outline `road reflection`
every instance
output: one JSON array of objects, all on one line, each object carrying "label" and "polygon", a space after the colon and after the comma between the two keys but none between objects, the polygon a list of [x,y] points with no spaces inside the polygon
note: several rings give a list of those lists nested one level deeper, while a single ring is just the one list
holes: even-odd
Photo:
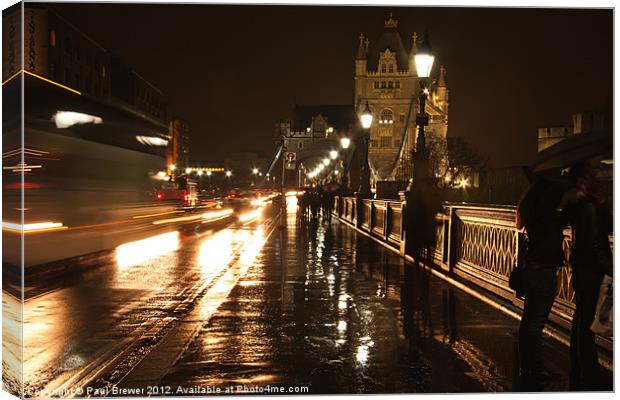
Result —
[{"label": "road reflection", "polygon": [[169,253],[178,249],[179,245],[179,231],[174,231],[150,237],[142,240],[126,243],[117,247],[115,256],[118,267],[122,270],[128,267],[138,265],[144,262],[165,254]]},{"label": "road reflection", "polygon": [[[190,228],[171,225],[172,230],[139,240],[126,241],[101,258],[98,268],[75,274],[67,280],[61,279],[50,281],[50,289],[40,291],[24,304],[24,378],[31,390],[56,388],[67,380],[113,356],[133,342],[140,343],[140,338],[148,332],[154,332],[179,317],[179,310],[194,305],[190,300],[194,298],[214,280],[220,281],[220,303],[255,261],[264,243],[266,232],[263,224],[269,222],[266,210],[244,224],[231,217],[232,210],[222,209],[200,214],[200,220]],[[12,351],[22,334],[14,331],[20,324],[4,322],[3,333],[6,354],[13,354],[15,367],[5,369],[15,371],[15,379],[21,378],[18,368],[20,354]],[[19,303],[9,304],[10,296],[4,295],[4,318],[16,319],[19,314]],[[12,379],[8,373],[5,379]]]}]

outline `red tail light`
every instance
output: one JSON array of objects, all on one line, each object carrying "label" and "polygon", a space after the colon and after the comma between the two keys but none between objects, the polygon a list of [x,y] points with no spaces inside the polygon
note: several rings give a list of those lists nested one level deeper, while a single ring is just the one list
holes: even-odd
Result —
[{"label": "red tail light", "polygon": [[236,195],[235,194],[231,194],[227,197],[230,199],[232,199],[236,198]]},{"label": "red tail light", "polygon": [[163,196],[161,193],[157,193],[156,196],[157,199],[160,200],[164,197]]},{"label": "red tail light", "polygon": [[184,201],[188,201],[189,199],[189,195],[187,194],[186,193],[183,197]]}]

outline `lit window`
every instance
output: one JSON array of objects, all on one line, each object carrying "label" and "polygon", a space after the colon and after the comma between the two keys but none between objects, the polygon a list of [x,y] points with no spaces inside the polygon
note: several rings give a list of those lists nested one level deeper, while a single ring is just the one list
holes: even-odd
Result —
[{"label": "lit window", "polygon": [[393,114],[392,110],[386,108],[381,111],[380,118],[380,122],[385,123],[393,123]]},{"label": "lit window", "polygon": [[396,81],[395,84],[396,89],[400,89],[400,85],[401,85],[400,81]]},{"label": "lit window", "polygon": [[381,71],[382,73],[386,73],[386,64],[381,64]]},{"label": "lit window", "polygon": [[394,66],[393,64],[389,64],[388,67],[388,71],[389,73],[393,73],[394,71]]},{"label": "lit window", "polygon": [[381,83],[381,88],[384,89],[386,88],[386,83],[387,82],[383,81]]},{"label": "lit window", "polygon": [[393,81],[389,81],[388,83],[388,87],[389,89],[393,89],[394,85],[393,87]]},{"label": "lit window", "polygon": [[380,139],[380,147],[382,147],[387,148],[392,147],[392,137],[388,136],[382,136]]},{"label": "lit window", "polygon": [[374,83],[374,88],[377,89],[379,88],[379,83],[380,82],[376,81]]}]

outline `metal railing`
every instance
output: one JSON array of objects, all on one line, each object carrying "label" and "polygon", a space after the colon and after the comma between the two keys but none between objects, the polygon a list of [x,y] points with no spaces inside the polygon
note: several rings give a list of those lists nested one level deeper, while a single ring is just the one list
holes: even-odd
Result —
[{"label": "metal railing", "polygon": [[[433,267],[458,276],[511,302],[521,309],[524,303],[508,285],[508,279],[524,243],[524,235],[515,226],[516,206],[504,206],[468,205],[460,203],[444,203],[443,212],[437,215],[437,233]],[[340,197],[335,200],[334,212],[339,218],[391,246],[404,257],[406,249],[403,237],[403,210],[404,202],[387,200],[362,200],[362,205],[359,209],[361,218],[357,218],[357,199],[353,197]],[[575,308],[574,300],[575,296],[571,286],[572,270],[569,265],[571,242],[571,230],[567,228],[564,232],[564,265],[558,269],[559,284],[555,302],[550,319],[562,326],[568,328]]]}]

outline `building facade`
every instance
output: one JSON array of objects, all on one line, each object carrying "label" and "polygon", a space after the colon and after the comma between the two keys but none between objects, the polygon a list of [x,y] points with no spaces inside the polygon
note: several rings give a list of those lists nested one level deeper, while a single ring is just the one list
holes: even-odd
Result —
[{"label": "building facade", "polygon": [[604,112],[581,112],[572,115],[572,126],[547,127],[538,129],[538,153],[561,142],[575,135],[609,128],[611,125],[609,115]]},{"label": "building facade", "polygon": [[[373,122],[370,129],[369,154],[373,181],[398,179],[396,172],[400,156],[406,159],[399,162],[411,162],[409,156],[415,145],[416,130],[415,117],[419,110],[420,85],[415,66],[414,57],[417,51],[417,33],[413,33],[408,52],[398,29],[398,21],[391,16],[385,21],[383,33],[376,41],[371,41],[362,34],[359,39],[359,44],[355,61],[355,109],[359,116],[364,111],[367,101],[373,113]],[[440,72],[436,78],[431,77],[428,99],[426,105],[426,111],[429,115],[429,125],[426,132],[446,137],[448,129],[448,90],[445,77],[446,69],[442,66],[433,70]]]},{"label": "building facade", "polygon": [[[110,105],[148,121],[161,128],[161,133],[168,136],[167,160],[168,169],[173,162],[183,168],[187,167],[189,155],[189,125],[181,118],[171,118],[169,106],[165,95],[155,86],[118,57],[113,55],[56,12],[53,6],[30,3],[24,7],[23,16],[20,7],[3,12],[3,33],[9,40],[3,40],[3,65],[2,76],[4,84],[23,72],[33,77],[64,88],[75,93],[100,103]],[[23,50],[21,36],[22,22],[23,26]],[[22,50],[25,64],[21,64]]]},{"label": "building facade", "polygon": [[307,173],[312,170],[326,158],[331,150],[341,150],[339,161],[343,165],[349,165],[350,159],[353,154],[354,143],[351,143],[351,151],[342,151],[340,141],[344,137],[351,139],[355,139],[355,132],[359,130],[359,123],[353,104],[321,104],[317,105],[296,105],[288,119],[279,122],[276,128],[276,133],[278,142],[285,136],[285,146],[286,152],[292,152],[296,154],[296,171],[289,171],[286,183],[295,186],[308,186]]}]

